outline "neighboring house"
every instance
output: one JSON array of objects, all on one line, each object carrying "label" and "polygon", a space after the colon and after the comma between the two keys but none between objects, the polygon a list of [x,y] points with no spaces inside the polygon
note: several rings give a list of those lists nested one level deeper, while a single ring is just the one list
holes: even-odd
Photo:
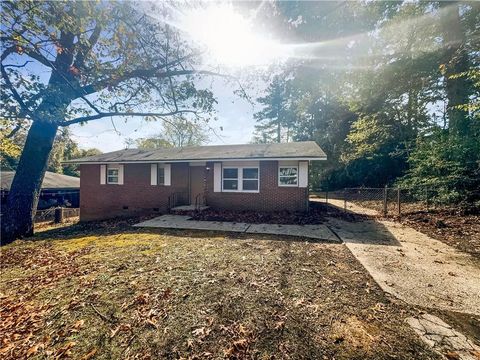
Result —
[{"label": "neighboring house", "polygon": [[81,177],[80,217],[82,221],[101,219],[156,211],[165,212],[173,207],[181,205],[205,205],[219,209],[274,211],[280,210],[307,211],[308,205],[309,161],[326,160],[326,155],[315,142],[297,142],[292,143],[258,144],[203,146],[149,150],[129,149],[67,161],[65,162],[79,164]]},{"label": "neighboring house", "polygon": [[[44,179],[43,180],[37,208],[40,210],[56,206],[75,207],[79,207],[80,178],[46,171]],[[14,171],[1,171],[1,195],[2,205],[6,201],[15,173]]]}]

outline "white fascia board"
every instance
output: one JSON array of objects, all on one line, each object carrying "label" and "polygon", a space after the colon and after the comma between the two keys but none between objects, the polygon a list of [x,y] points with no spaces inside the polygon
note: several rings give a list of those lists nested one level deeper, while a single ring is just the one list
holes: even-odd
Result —
[{"label": "white fascia board", "polygon": [[327,156],[323,157],[300,157],[294,158],[288,157],[266,158],[242,158],[238,159],[234,158],[220,159],[203,159],[193,160],[189,159],[181,160],[147,160],[125,161],[111,161],[83,162],[62,162],[62,164],[85,164],[98,165],[114,163],[117,164],[139,164],[143,163],[147,164],[156,163],[182,163],[189,162],[187,163],[202,162],[229,162],[236,161],[240,162],[245,161],[280,161],[284,160],[299,161],[322,161],[327,160]]}]

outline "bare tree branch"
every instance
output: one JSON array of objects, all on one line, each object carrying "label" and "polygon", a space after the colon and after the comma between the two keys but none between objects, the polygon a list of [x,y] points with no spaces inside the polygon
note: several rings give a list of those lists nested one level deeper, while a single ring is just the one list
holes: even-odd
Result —
[{"label": "bare tree branch", "polygon": [[100,119],[106,117],[122,116],[145,117],[149,116],[154,117],[163,117],[170,116],[178,114],[186,113],[190,113],[197,114],[197,112],[193,110],[180,110],[164,113],[142,112],[113,112],[101,113],[94,115],[90,115],[66,121],[59,123],[59,126],[68,126],[74,124]]},{"label": "bare tree branch", "polygon": [[[31,48],[26,47],[22,47],[22,53],[26,54],[26,55],[48,67],[53,68],[52,63],[52,62],[43,56],[43,55]],[[22,33],[15,30],[11,30],[14,32],[18,34],[21,38],[27,42],[32,46],[35,47],[35,44],[33,43],[27,38]],[[16,49],[16,46],[11,46],[15,49]],[[18,51],[13,51],[16,52]]]},{"label": "bare tree branch", "polygon": [[24,61],[26,62],[21,65],[12,64],[8,64],[4,65],[5,68],[8,67],[22,68],[26,66],[27,64],[33,62],[31,61]]},{"label": "bare tree branch", "polygon": [[103,89],[109,86],[115,86],[119,84],[124,81],[134,78],[148,78],[155,77],[159,79],[177,76],[188,75],[200,74],[207,75],[212,75],[224,77],[231,77],[224,74],[209,71],[201,70],[183,70],[163,71],[159,71],[166,66],[162,65],[156,68],[144,69],[137,69],[127,72],[121,76],[111,78],[103,79],[101,80],[83,87],[82,89],[83,93],[87,95],[94,93]]},{"label": "bare tree branch", "polygon": [[11,92],[14,98],[20,106],[23,112],[24,112],[33,118],[34,117],[32,113],[28,107],[26,105],[22,99],[22,98],[15,88],[11,82],[7,73],[3,65],[0,62],[0,69],[2,76],[3,77],[8,90]]}]

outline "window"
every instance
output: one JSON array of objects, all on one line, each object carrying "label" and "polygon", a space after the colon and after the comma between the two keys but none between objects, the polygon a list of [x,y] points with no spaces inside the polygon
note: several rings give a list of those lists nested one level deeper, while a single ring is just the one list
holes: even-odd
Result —
[{"label": "window", "polygon": [[223,185],[223,191],[228,192],[258,192],[259,188],[259,167],[229,167],[227,168],[223,168],[223,177],[222,181]]},{"label": "window", "polygon": [[157,184],[160,185],[164,185],[165,183],[165,168],[160,166],[158,166],[157,177]]},{"label": "window", "polygon": [[223,188],[224,190],[237,191],[238,189],[238,168],[224,168],[223,171]]},{"label": "window", "polygon": [[258,168],[243,168],[243,177],[242,188],[243,190],[256,191],[258,190]]},{"label": "window", "polygon": [[119,169],[117,168],[110,168],[110,166],[107,170],[107,183],[110,184],[118,184],[119,182]]},{"label": "window", "polygon": [[298,166],[282,166],[280,167],[279,168],[279,177],[278,182],[279,186],[298,186]]}]

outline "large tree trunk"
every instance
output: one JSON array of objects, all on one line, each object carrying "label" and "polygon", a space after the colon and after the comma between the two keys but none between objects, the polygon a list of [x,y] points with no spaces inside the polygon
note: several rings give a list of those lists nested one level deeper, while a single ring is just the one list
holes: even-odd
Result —
[{"label": "large tree trunk", "polygon": [[1,245],[9,243],[18,238],[33,235],[33,221],[37,206],[42,183],[48,163],[48,159],[53,146],[54,141],[58,126],[54,123],[34,121],[28,133],[24,148],[10,189],[4,214],[2,217],[1,230]]},{"label": "large tree trunk", "polygon": [[470,91],[468,80],[464,76],[452,78],[453,75],[458,75],[469,70],[469,63],[467,51],[465,48],[466,41],[465,30],[461,21],[458,3],[445,2],[441,4],[443,13],[442,16],[442,24],[444,36],[444,41],[446,49],[445,54],[445,87],[447,98],[447,112],[449,124],[449,132],[455,135],[465,136],[469,134],[469,126],[468,111],[457,107],[460,105],[468,104]]}]

